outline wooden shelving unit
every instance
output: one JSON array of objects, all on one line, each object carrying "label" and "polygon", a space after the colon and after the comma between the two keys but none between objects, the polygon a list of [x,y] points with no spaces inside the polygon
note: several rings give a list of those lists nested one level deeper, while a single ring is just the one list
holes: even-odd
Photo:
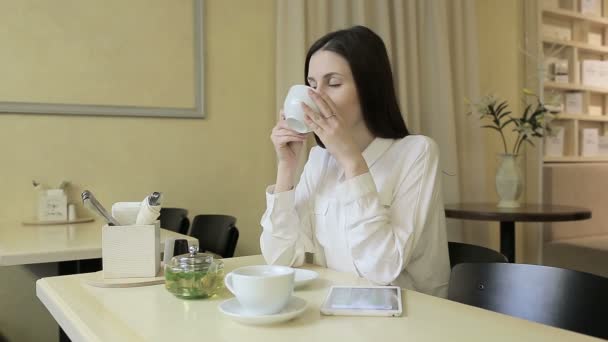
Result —
[{"label": "wooden shelving unit", "polygon": [[[559,113],[552,125],[564,127],[564,151],[563,156],[544,156],[543,163],[589,163],[608,162],[608,155],[582,156],[580,149],[580,131],[585,128],[597,128],[600,135],[608,135],[608,83],[604,86],[584,84],[581,68],[581,63],[586,60],[608,60],[608,0],[600,0],[601,9],[593,14],[587,14],[581,13],[581,0],[542,0],[540,42],[542,46],[545,75],[543,86],[545,100],[554,94],[561,98],[565,108],[565,95],[570,92],[582,92],[583,113]],[[558,60],[567,61],[568,67],[567,82],[557,82],[549,65]]]},{"label": "wooden shelving unit", "polygon": [[586,51],[594,53],[602,54],[607,55],[608,53],[608,47],[595,45],[586,43],[569,40],[563,40],[552,38],[543,38],[543,43],[546,44],[560,45],[564,46],[577,48],[581,51]]},{"label": "wooden shelving unit", "polygon": [[603,122],[608,122],[608,116],[599,116],[584,114],[575,114],[561,113],[557,115],[556,120],[575,120],[582,121]]},{"label": "wooden shelving unit", "polygon": [[546,81],[545,80],[544,85],[545,89],[551,89],[569,91],[584,91],[593,93],[604,94],[608,94],[608,88],[603,88],[591,86],[580,85],[580,84],[565,83]]},{"label": "wooden shelving unit", "polygon": [[543,160],[548,163],[583,163],[600,162],[608,162],[608,156],[585,157],[573,156],[555,157],[549,156],[545,156]]},{"label": "wooden shelving unit", "polygon": [[583,22],[587,22],[598,25],[603,25],[608,26],[608,19],[601,16],[597,16],[584,14],[574,10],[574,6],[578,8],[579,1],[559,1],[560,5],[571,7],[569,9],[552,7],[547,7],[543,8],[543,14],[548,16],[552,16],[560,18],[574,20],[578,20]]}]

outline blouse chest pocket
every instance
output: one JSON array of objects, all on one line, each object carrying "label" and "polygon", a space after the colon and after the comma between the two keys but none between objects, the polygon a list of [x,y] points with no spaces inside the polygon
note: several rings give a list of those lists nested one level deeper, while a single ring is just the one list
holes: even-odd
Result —
[{"label": "blouse chest pocket", "polygon": [[332,233],[336,231],[337,225],[336,204],[334,199],[319,198],[315,200],[314,207],[314,213],[313,217],[314,223],[315,235],[318,241],[322,246],[326,247],[330,246],[330,242],[332,239]]}]

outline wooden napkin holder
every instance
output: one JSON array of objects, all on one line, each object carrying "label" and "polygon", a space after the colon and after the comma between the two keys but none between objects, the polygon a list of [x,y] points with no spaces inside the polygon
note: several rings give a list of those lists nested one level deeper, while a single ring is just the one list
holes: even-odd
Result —
[{"label": "wooden napkin holder", "polygon": [[103,275],[104,279],[129,278],[135,278],[156,277],[159,272],[160,266],[160,224],[158,220],[154,225],[136,225],[114,226],[103,225],[102,230],[102,253]]}]

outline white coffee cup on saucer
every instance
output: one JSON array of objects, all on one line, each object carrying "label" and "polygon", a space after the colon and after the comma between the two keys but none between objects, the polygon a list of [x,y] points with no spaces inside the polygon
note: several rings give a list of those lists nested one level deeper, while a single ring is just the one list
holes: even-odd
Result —
[{"label": "white coffee cup on saucer", "polygon": [[226,275],[225,280],[226,287],[234,294],[242,307],[244,312],[251,315],[271,315],[280,312],[287,304],[292,295],[294,284],[294,271],[291,267],[272,265],[258,265],[254,266],[247,266],[238,268]]},{"label": "white coffee cup on saucer", "polygon": [[311,132],[311,129],[306,125],[304,120],[305,114],[304,110],[301,105],[302,102],[306,104],[314,110],[314,111],[319,112],[319,108],[308,94],[308,90],[313,89],[305,85],[295,85],[290,88],[284,102],[283,109],[287,125],[293,130],[300,133],[306,133]]}]

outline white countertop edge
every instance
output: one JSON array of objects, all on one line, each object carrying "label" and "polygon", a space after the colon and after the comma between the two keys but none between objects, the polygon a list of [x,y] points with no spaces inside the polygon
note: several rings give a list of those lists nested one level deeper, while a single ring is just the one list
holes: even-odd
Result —
[{"label": "white countertop edge", "polygon": [[75,250],[67,252],[62,250],[45,252],[44,254],[8,254],[0,255],[0,266],[13,266],[31,264],[35,264],[55,262],[70,261],[93,259],[101,258],[101,250],[99,249],[92,248],[90,249]]},{"label": "white countertop edge", "polygon": [[70,310],[68,305],[62,301],[59,297],[53,295],[52,292],[47,289],[48,284],[47,280],[43,278],[36,282],[36,295],[49,311],[53,317],[73,342],[84,341],[100,341],[79,318],[79,316]]},{"label": "white countertop edge", "polygon": [[[32,264],[36,264],[67,261],[72,261],[102,258],[102,251],[101,246],[95,247],[64,249],[37,251],[28,251],[16,253],[12,253],[0,250],[0,266],[14,266]],[[186,239],[189,243],[194,243],[198,244],[198,239],[194,237],[180,234],[166,230],[169,234],[178,235],[182,238]],[[160,250],[164,250],[164,240],[161,240],[160,245]]]}]

